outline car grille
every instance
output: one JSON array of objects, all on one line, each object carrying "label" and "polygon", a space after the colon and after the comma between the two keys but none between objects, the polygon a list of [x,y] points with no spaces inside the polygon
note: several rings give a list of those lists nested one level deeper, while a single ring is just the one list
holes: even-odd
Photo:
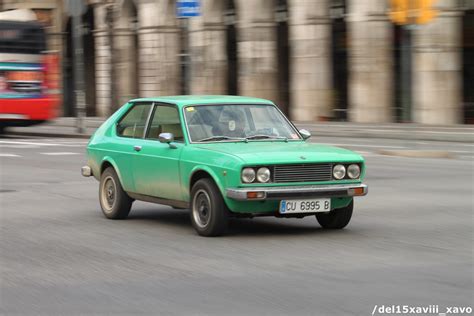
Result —
[{"label": "car grille", "polygon": [[292,165],[274,165],[274,177],[273,179],[275,183],[305,182],[329,181],[332,180],[332,164],[296,164]]}]

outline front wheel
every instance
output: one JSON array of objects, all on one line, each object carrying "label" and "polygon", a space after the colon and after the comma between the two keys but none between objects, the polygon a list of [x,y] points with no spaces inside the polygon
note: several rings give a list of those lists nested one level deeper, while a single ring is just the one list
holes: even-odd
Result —
[{"label": "front wheel", "polygon": [[193,226],[199,235],[204,236],[217,236],[225,233],[228,225],[228,210],[220,192],[215,183],[210,179],[201,179],[194,184],[191,191],[191,221]]},{"label": "front wheel", "polygon": [[110,219],[125,219],[128,215],[130,211],[133,200],[129,197],[122,187],[116,172],[112,167],[109,167],[102,173],[100,181],[99,198],[101,207],[104,215]]},{"label": "front wheel", "polygon": [[352,216],[353,210],[353,199],[349,205],[343,208],[336,209],[330,212],[326,213],[317,213],[316,218],[319,223],[323,228],[330,229],[341,229],[348,225]]}]

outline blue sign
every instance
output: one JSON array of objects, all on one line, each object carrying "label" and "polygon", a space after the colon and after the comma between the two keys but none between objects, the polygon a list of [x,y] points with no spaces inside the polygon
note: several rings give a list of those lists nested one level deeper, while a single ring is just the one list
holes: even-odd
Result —
[{"label": "blue sign", "polygon": [[176,5],[176,13],[178,18],[186,18],[200,16],[200,1],[198,0],[177,0]]}]

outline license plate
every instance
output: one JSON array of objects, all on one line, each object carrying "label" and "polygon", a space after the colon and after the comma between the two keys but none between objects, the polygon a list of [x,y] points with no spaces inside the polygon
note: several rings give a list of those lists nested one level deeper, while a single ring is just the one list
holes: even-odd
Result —
[{"label": "license plate", "polygon": [[280,214],[303,213],[330,212],[331,208],[331,198],[323,198],[321,199],[299,200],[283,200],[280,202],[280,206],[279,210]]}]

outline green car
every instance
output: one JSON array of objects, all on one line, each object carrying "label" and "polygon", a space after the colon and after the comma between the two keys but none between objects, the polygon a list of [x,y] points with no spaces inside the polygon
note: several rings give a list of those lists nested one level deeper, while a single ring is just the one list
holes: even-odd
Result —
[{"label": "green car", "polygon": [[364,160],[360,155],[344,149],[309,143],[310,132],[303,130],[298,130],[271,101],[256,98],[233,96],[170,96],[131,100],[110,117],[92,136],[87,147],[88,163],[82,169],[83,176],[93,176],[100,181],[99,200],[104,215],[111,219],[123,219],[127,217],[134,200],[138,200],[168,205],[175,208],[190,209],[190,215],[193,226],[201,236],[215,236],[225,233],[229,217],[277,216],[302,218],[313,214],[323,228],[342,229],[350,222],[353,209],[353,197],[367,195],[367,186],[362,183],[365,172]]}]

